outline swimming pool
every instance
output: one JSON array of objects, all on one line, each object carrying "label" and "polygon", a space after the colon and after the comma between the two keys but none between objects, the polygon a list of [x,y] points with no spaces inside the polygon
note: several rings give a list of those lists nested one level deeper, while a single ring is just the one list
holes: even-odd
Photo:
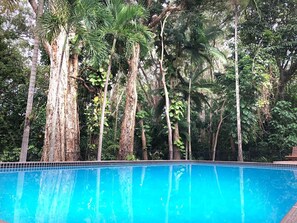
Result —
[{"label": "swimming pool", "polygon": [[20,169],[16,168],[0,169],[0,220],[8,222],[210,222],[214,223],[223,222],[243,222],[247,223],[264,222],[279,222],[297,201],[297,168],[276,168],[269,166],[238,165],[201,163],[175,163],[131,164],[121,165],[117,164],[96,166],[97,165],[27,168]]}]

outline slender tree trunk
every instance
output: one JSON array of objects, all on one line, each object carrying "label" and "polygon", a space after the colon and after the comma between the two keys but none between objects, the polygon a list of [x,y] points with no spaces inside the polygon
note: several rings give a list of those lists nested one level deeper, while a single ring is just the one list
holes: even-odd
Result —
[{"label": "slender tree trunk", "polygon": [[212,108],[212,98],[210,98],[210,103],[209,101],[210,107],[209,122],[209,145],[210,145],[209,149],[209,153],[210,155],[213,149],[214,140],[213,125],[213,115],[212,111],[213,113]]},{"label": "slender tree trunk", "polygon": [[238,61],[238,20],[239,6],[236,2],[234,6],[235,7],[234,11],[235,15],[234,23],[235,29],[234,43],[235,47],[235,65],[234,63],[235,68],[235,72],[236,90],[236,106],[237,122],[237,126],[238,144],[238,158],[237,160],[242,162],[243,161],[242,144],[242,139],[241,124],[240,105],[240,93],[239,80]]},{"label": "slender tree trunk", "polygon": [[45,1],[41,0],[39,2],[38,11],[36,17],[36,27],[34,35],[34,44],[32,60],[30,79],[28,93],[26,112],[25,116],[24,129],[23,133],[22,140],[21,152],[19,161],[22,162],[26,162],[29,142],[30,128],[31,122],[30,122],[33,104],[34,95],[36,78],[37,70],[37,66],[39,50],[39,42],[40,44],[39,36],[37,32],[37,28],[39,25],[39,18],[42,16],[43,12],[43,8],[44,2]]},{"label": "slender tree trunk", "polygon": [[186,148],[186,159],[192,160],[192,155],[191,138],[191,77],[189,80],[189,90],[188,88],[189,93],[187,101],[187,116],[188,132],[188,138]]},{"label": "slender tree trunk", "polygon": [[169,160],[172,160],[173,158],[173,150],[172,133],[171,122],[169,112],[170,104],[168,92],[166,84],[165,75],[165,73],[163,71],[162,63],[160,60],[160,68],[162,76],[162,81],[164,90],[165,100],[165,112],[166,120],[168,131],[168,138],[169,156]]},{"label": "slender tree trunk", "polygon": [[[179,140],[180,138],[179,130],[179,126],[178,123],[176,123],[174,124],[174,128],[173,141],[175,142]],[[176,160],[180,160],[181,158],[180,150],[178,146],[176,145],[174,145],[173,148],[174,154],[173,158]]]},{"label": "slender tree trunk", "polygon": [[[207,142],[208,140],[207,136],[206,135],[206,130],[205,128],[201,128],[200,130],[200,134],[199,141],[200,142],[203,144]],[[201,107],[201,112],[199,114],[200,121],[203,123],[205,123],[206,117],[205,105],[202,104]]]},{"label": "slender tree trunk", "polygon": [[162,84],[164,89],[165,103],[165,112],[166,120],[168,131],[168,138],[169,156],[169,160],[172,160],[173,158],[173,144],[172,140],[173,140],[172,136],[172,132],[170,116],[169,114],[170,102],[167,88],[165,76],[165,73],[163,69],[163,65],[164,47],[164,41],[163,34],[166,21],[168,17],[168,14],[165,18],[163,23],[161,27],[161,34],[160,32],[162,48],[161,51],[161,57],[159,61],[160,71],[162,79]]},{"label": "slender tree trunk", "polygon": [[101,161],[102,150],[102,146],[104,129],[105,110],[107,101],[107,95],[109,78],[110,76],[112,63],[112,59],[115,49],[116,42],[116,38],[114,38],[112,48],[109,57],[109,61],[107,74],[104,87],[104,93],[102,106],[101,113],[100,123],[99,138],[98,148],[97,159],[99,161]]},{"label": "slender tree trunk", "polygon": [[221,109],[220,115],[220,119],[217,129],[214,140],[213,147],[212,152],[213,150],[212,157],[212,161],[215,161],[216,157],[216,150],[218,138],[222,123],[223,123],[223,121],[224,117],[223,119],[224,109],[225,101],[224,101],[222,106]]},{"label": "slender tree trunk", "polygon": [[61,30],[58,36],[52,41],[50,59],[51,64],[49,89],[47,101],[45,134],[44,145],[42,156],[42,160],[51,162],[56,161],[60,161],[77,160],[79,157],[78,151],[79,137],[79,123],[77,109],[77,96],[76,92],[77,88],[76,83],[71,77],[77,75],[78,58],[77,55],[73,56],[70,60],[69,49],[69,40],[68,35],[65,30]]},{"label": "slender tree trunk", "polygon": [[126,90],[126,102],[124,115],[121,127],[120,143],[120,147],[118,157],[118,159],[123,160],[128,158],[128,157],[133,155],[134,145],[135,118],[137,102],[137,95],[136,84],[138,71],[138,67],[140,50],[140,45],[135,43],[132,50],[132,54],[131,58],[129,62],[129,75]]}]

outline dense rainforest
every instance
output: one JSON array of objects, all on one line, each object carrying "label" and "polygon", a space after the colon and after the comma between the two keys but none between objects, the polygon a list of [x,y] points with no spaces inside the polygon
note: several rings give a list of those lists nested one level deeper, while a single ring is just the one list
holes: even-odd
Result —
[{"label": "dense rainforest", "polygon": [[177,0],[173,1],[89,0],[1,0],[0,8],[0,161],[44,161],[174,159],[201,160],[228,160],[269,162],[283,159],[297,143],[297,0]]}]

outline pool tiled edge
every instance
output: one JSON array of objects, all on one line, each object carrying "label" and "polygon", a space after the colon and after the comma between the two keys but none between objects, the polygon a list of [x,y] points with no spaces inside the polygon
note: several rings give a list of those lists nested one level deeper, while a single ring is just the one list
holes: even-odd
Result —
[{"label": "pool tiled edge", "polygon": [[234,165],[248,167],[248,166],[259,167],[270,167],[289,168],[287,169],[293,168],[297,168],[297,164],[266,163],[254,162],[247,162],[225,161],[218,161],[212,162],[214,161],[197,160],[193,161],[185,160],[148,160],[146,161],[140,160],[136,161],[84,161],[50,162],[0,162],[0,172],[7,171],[14,169],[18,169],[20,170],[24,169],[37,168],[37,169],[42,168],[42,169],[47,168],[70,168],[75,167],[98,166],[109,166],[128,165],[132,165],[151,164],[155,165],[170,164],[184,164],[188,163],[195,164],[209,164],[214,165],[212,164],[223,165]]}]

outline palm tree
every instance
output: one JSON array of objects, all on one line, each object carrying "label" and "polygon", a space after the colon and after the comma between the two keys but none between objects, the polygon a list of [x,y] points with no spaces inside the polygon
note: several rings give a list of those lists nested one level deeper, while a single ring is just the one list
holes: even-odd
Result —
[{"label": "palm tree", "polygon": [[39,24],[40,17],[42,16],[43,10],[43,5],[44,1],[40,0],[39,2],[37,15],[36,16],[36,28],[34,36],[34,44],[32,60],[31,69],[31,70],[28,93],[27,104],[25,117],[24,128],[22,140],[21,152],[19,161],[21,162],[25,162],[27,158],[27,154],[29,141],[30,129],[30,121],[33,104],[33,102],[35,87],[37,68],[38,57],[39,51],[39,46],[40,40],[37,31]]},{"label": "palm tree", "polygon": [[188,134],[188,138],[186,144],[186,159],[192,159],[191,135],[191,108],[192,104],[195,104],[198,110],[201,110],[203,102],[207,103],[206,93],[210,92],[210,88],[211,84],[205,81],[201,81],[201,77],[206,70],[211,69],[208,67],[204,69],[200,70],[199,71],[199,66],[193,64],[192,66],[195,67],[193,71],[189,71],[192,73],[187,77],[189,78],[185,78],[180,75],[179,76],[179,80],[180,80],[179,84],[176,88],[176,90],[182,94],[187,102],[187,116]]},{"label": "palm tree", "polygon": [[[100,123],[99,138],[97,160],[101,160],[102,146],[104,128],[105,110],[106,104],[109,79],[111,73],[112,59],[115,52],[116,44],[118,39],[124,40],[129,44],[133,45],[132,50],[132,58],[139,58],[139,53],[140,47],[138,43],[140,43],[143,45],[147,45],[147,40],[151,35],[147,28],[140,23],[135,22],[145,16],[145,12],[144,8],[139,5],[130,5],[126,4],[121,0],[115,0],[113,1],[107,1],[106,6],[106,10],[109,12],[110,18],[109,24],[102,30],[105,36],[110,35],[114,36],[113,37],[112,45],[110,50],[107,74],[104,86],[103,102],[102,105]],[[125,159],[127,155],[125,151],[131,151],[131,149],[127,149],[123,144],[122,146],[124,136],[121,133],[120,148],[123,150],[120,150],[119,154],[120,159]],[[126,104],[126,108],[123,122],[124,124],[127,119],[128,114],[133,117],[133,113],[135,118],[135,112],[126,110],[135,107],[128,104],[128,109]],[[134,91],[133,84],[135,81],[128,79],[126,98],[129,98],[130,94],[130,90]],[[138,72],[134,69],[129,71],[131,77],[135,78],[136,81],[135,74]],[[131,68],[132,65],[137,64],[136,69],[138,68],[138,60],[135,62],[131,59],[129,63]],[[133,144],[133,140],[134,132],[132,137],[129,133],[128,137],[132,142],[126,143],[129,145]],[[132,151],[133,153],[133,146]]]}]

